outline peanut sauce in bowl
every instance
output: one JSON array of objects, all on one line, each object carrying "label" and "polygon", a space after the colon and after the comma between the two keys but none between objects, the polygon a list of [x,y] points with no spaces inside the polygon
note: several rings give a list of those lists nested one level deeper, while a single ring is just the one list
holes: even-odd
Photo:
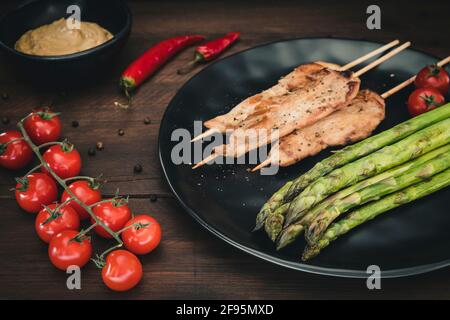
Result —
[{"label": "peanut sauce in bowl", "polygon": [[73,20],[61,18],[50,24],[45,25],[29,31],[22,35],[15,45],[16,50],[26,54],[38,56],[56,56],[72,54],[90,49],[98,46],[112,39],[113,35],[107,30],[95,23],[82,21],[78,22]]}]

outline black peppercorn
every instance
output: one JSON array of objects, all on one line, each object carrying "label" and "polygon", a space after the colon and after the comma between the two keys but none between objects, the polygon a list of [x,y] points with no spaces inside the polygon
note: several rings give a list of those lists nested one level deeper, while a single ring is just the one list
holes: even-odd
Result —
[{"label": "black peppercorn", "polygon": [[79,122],[75,120],[73,121],[72,122],[72,127],[77,128],[79,126]]},{"label": "black peppercorn", "polygon": [[156,202],[157,200],[157,196],[153,194],[151,195],[150,196],[150,201],[152,202]]},{"label": "black peppercorn", "polygon": [[144,120],[144,124],[145,124],[147,125],[151,123],[151,119],[148,117],[147,116]]},{"label": "black peppercorn", "polygon": [[6,93],[2,93],[1,97],[2,97],[3,100],[7,100],[9,97],[10,96]]},{"label": "black peppercorn", "polygon": [[95,156],[96,152],[94,148],[89,148],[88,151],[88,155],[91,156]]},{"label": "black peppercorn", "polygon": [[140,164],[136,164],[134,167],[134,172],[137,173],[141,173],[143,170],[142,166]]},{"label": "black peppercorn", "polygon": [[96,146],[97,150],[101,151],[102,150],[104,149],[104,145],[103,142],[97,142]]},{"label": "black peppercorn", "polygon": [[123,129],[119,129],[118,131],[118,135],[121,136],[123,136],[125,133]]},{"label": "black peppercorn", "polygon": [[10,123],[10,119],[7,117],[2,117],[2,119],[1,120],[4,125],[6,125]]}]

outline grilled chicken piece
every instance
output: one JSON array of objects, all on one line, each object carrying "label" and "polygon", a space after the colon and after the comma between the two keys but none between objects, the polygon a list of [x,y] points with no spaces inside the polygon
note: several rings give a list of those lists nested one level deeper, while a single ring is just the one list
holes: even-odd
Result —
[{"label": "grilled chicken piece", "polygon": [[[274,144],[267,160],[261,165],[255,168],[255,170],[270,164],[282,166],[282,167],[291,165],[307,157],[315,155],[327,147],[344,145],[361,140],[369,136],[385,117],[385,104],[384,99],[374,92],[367,90],[363,90],[345,107],[312,125],[300,130],[296,130],[291,134],[280,139],[279,144]],[[278,159],[276,156],[277,149],[279,153]]]},{"label": "grilled chicken piece", "polygon": [[204,123],[205,127],[211,129],[213,128],[221,132],[225,132],[225,130],[238,128],[245,119],[252,114],[257,106],[268,105],[271,103],[271,99],[275,97],[279,97],[287,94],[293,90],[305,86],[309,81],[308,76],[324,68],[325,67],[337,70],[339,66],[334,64],[318,61],[319,62],[305,64],[301,65],[284,77],[280,79],[278,83],[272,87],[260,93],[250,97],[241,102],[226,114],[217,117],[207,121]]},{"label": "grilled chicken piece", "polygon": [[[284,95],[270,98],[263,104],[258,104],[254,109],[253,114],[247,117],[231,135],[229,144],[215,148],[215,153],[227,156],[239,157],[249,151],[255,149],[271,142],[270,137],[272,131],[277,138],[283,137],[294,131],[311,125],[324,118],[348,104],[359,93],[360,79],[352,78],[350,72],[341,72],[327,68],[323,68],[318,71],[306,76],[307,81],[303,86],[293,89]],[[249,129],[253,129],[257,132],[265,132],[268,137],[256,136],[249,136]]]}]

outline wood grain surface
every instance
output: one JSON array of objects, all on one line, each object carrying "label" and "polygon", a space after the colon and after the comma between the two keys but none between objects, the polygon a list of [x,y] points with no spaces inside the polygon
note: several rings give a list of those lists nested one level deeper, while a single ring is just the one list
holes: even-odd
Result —
[{"label": "wood grain surface", "polygon": [[[0,298],[15,299],[61,298],[100,299],[228,299],[397,298],[450,298],[450,268],[415,277],[382,281],[382,290],[369,291],[364,280],[340,279],[309,274],[285,269],[248,255],[226,244],[207,232],[184,212],[172,195],[163,178],[157,155],[157,143],[159,124],[167,104],[177,91],[194,73],[180,77],[175,71],[192,57],[192,50],[186,50],[148,81],[136,94],[132,110],[125,112],[114,107],[113,102],[121,98],[117,89],[118,75],[128,63],[152,44],[167,37],[189,33],[202,33],[212,38],[233,30],[240,31],[243,37],[227,54],[231,54],[254,46],[276,40],[303,37],[340,37],[387,42],[395,38],[413,41],[413,47],[441,57],[448,55],[450,51],[448,12],[450,8],[449,1],[392,1],[378,2],[382,9],[382,30],[370,31],[365,26],[367,1],[274,1],[270,2],[216,1],[133,1],[129,2],[134,18],[132,34],[118,64],[96,85],[81,89],[69,89],[64,91],[42,90],[31,87],[15,76],[14,71],[4,60],[0,60],[0,92],[8,93],[9,99],[0,101],[0,117],[10,117],[10,125],[0,124],[0,131],[14,128],[14,123],[35,107],[49,104],[62,113],[64,135],[77,145],[83,156],[83,174],[96,176],[102,172],[108,181],[103,190],[105,196],[112,196],[119,187],[121,194],[130,194],[130,204],[135,213],[150,213],[162,223],[163,239],[161,246],[153,253],[143,258],[144,279],[137,288],[127,293],[118,294],[111,292],[103,285],[98,271],[92,265],[83,270],[82,290],[68,291],[65,285],[66,275],[54,269],[48,261],[45,245],[38,240],[33,229],[34,217],[18,209],[10,191],[16,174],[0,169],[0,212],[2,219],[0,226]],[[88,148],[94,146],[100,140],[106,147],[92,158],[87,155]],[[0,12],[5,12],[18,4],[14,0],[0,3]],[[143,172],[137,175],[132,172],[136,163],[143,165]],[[80,121],[78,129],[71,126],[72,120]],[[118,129],[125,130],[125,136],[117,136]],[[150,202],[150,195],[157,195],[158,201]],[[99,248],[107,244],[97,240],[95,244]],[[143,124],[146,117],[151,118],[151,125]]]}]

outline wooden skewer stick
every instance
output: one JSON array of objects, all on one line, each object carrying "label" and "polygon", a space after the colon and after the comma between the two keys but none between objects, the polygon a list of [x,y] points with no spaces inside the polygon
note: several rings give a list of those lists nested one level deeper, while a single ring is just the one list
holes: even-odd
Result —
[{"label": "wooden skewer stick", "polygon": [[[395,40],[373,51],[350,62],[344,66],[339,69],[341,71],[345,71],[381,53],[393,47],[399,43],[399,40]],[[215,133],[217,133],[221,131],[215,128],[211,128],[191,140],[191,142],[195,142]]]},{"label": "wooden skewer stick", "polygon": [[[416,76],[414,76],[392,88],[381,95],[382,98],[385,99],[400,91],[415,81]],[[272,161],[271,160],[270,155],[269,157],[257,166],[250,171],[254,172],[257,171],[266,166],[270,165]],[[449,63],[450,63],[450,56],[448,56],[448,57],[440,61],[436,64],[437,66],[442,67]]]},{"label": "wooden skewer stick", "polygon": [[442,67],[447,64],[450,63],[450,56],[447,57],[436,64],[440,67]]},{"label": "wooden skewer stick", "polygon": [[396,93],[401,90],[413,83],[416,77],[417,76],[414,76],[412,77],[398,85],[392,88],[381,95],[382,98],[385,99]]},{"label": "wooden skewer stick", "polygon": [[[392,88],[381,95],[382,98],[385,99],[398,92],[412,83],[413,83],[416,77],[415,75],[407,80]],[[441,67],[445,65],[450,62],[450,56],[442,60],[437,63],[438,66]]]},{"label": "wooden skewer stick", "polygon": [[218,154],[214,153],[210,155],[209,156],[198,163],[194,166],[193,165],[192,169],[195,169],[204,165],[218,157]]},{"label": "wooden skewer stick", "polygon": [[271,164],[272,161],[270,155],[268,158],[258,165],[251,170],[251,172],[254,172],[259,170]]},{"label": "wooden skewer stick", "polygon": [[407,48],[412,44],[409,41],[398,47],[385,55],[374,61],[358,71],[353,74],[352,77],[356,78],[360,76],[379,65]]},{"label": "wooden skewer stick", "polygon": [[350,69],[355,66],[379,54],[395,46],[401,42],[399,40],[395,40],[371,52],[367,53],[367,54],[356,59],[352,61],[340,68],[341,71],[345,71]]},{"label": "wooden skewer stick", "polygon": [[194,142],[203,139],[203,138],[214,134],[215,133],[220,133],[220,130],[219,130],[215,128],[211,128],[191,140],[191,142]]}]

